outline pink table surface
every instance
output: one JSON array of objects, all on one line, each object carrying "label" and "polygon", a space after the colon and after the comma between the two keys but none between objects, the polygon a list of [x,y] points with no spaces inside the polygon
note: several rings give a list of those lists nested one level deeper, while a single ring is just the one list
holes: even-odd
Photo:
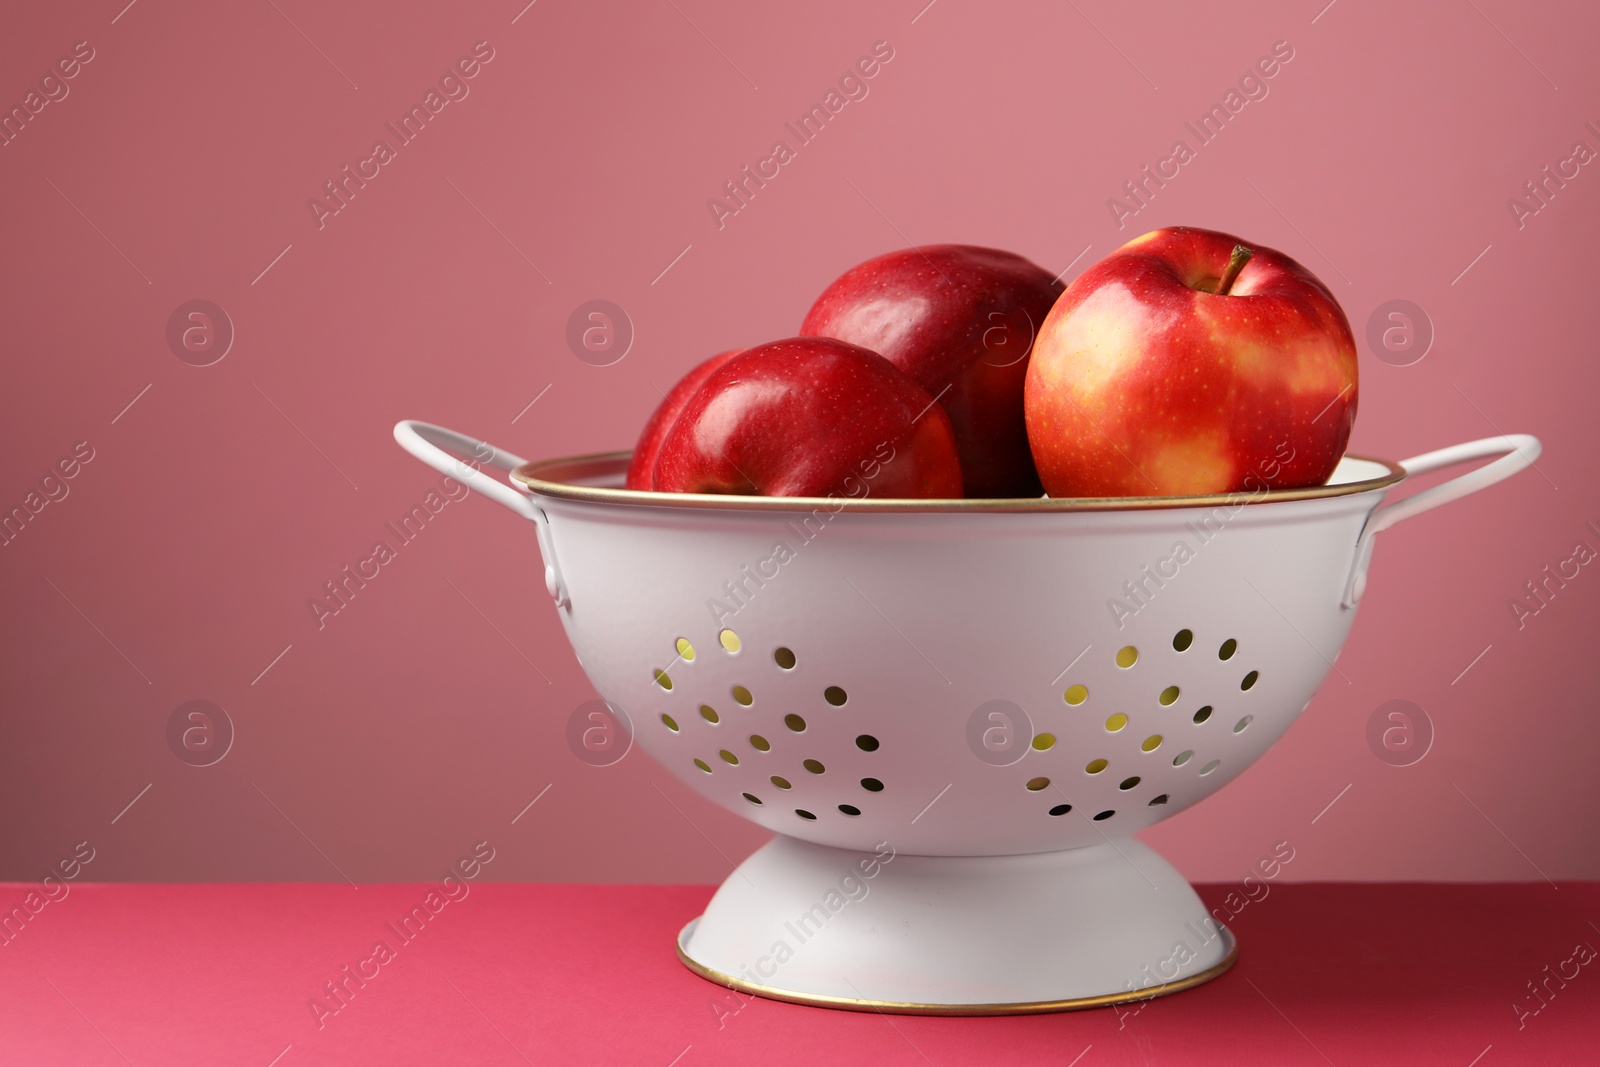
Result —
[{"label": "pink table surface", "polygon": [[[0,950],[0,1062],[7,1064],[238,1064],[290,1067],[312,1064],[618,1064],[687,1067],[713,1063],[1032,1064],[1347,1064],[1385,1062],[1456,1067],[1600,1062],[1600,961],[1583,963],[1600,943],[1600,884],[1287,884],[1244,906],[1230,924],[1242,942],[1239,964],[1209,985],[1140,1006],[1013,1018],[925,1018],[823,1010],[743,997],[691,975],[674,958],[672,938],[709,898],[710,887],[473,883],[406,943],[387,925],[425,900],[427,884],[73,884],[24,922],[13,917]],[[347,966],[373,975],[333,1012],[310,1005]],[[0,904],[21,906],[34,885],[4,884]],[[1235,886],[1200,886],[1208,906],[1221,906]],[[388,963],[363,964],[381,939],[394,950]]]}]

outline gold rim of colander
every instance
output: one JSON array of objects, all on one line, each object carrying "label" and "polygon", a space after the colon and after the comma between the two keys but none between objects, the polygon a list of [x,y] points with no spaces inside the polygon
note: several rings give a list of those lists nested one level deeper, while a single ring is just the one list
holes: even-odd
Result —
[{"label": "gold rim of colander", "polygon": [[1049,1013],[1091,1009],[1153,999],[1183,991],[1216,978],[1233,966],[1240,954],[1237,939],[1226,927],[1219,930],[1227,943],[1227,952],[1219,962],[1195,974],[1169,982],[1132,991],[1047,1001],[959,1005],[885,1001],[796,992],[762,985],[731,976],[699,963],[686,954],[682,943],[694,926],[696,918],[680,932],[676,947],[679,960],[690,970],[701,977],[731,989],[773,1000],[845,1010],[891,1014],[955,1016],[993,1016]]},{"label": "gold rim of colander", "polygon": [[1143,510],[1248,505],[1347,496],[1395,485],[1405,477],[1405,470],[1392,461],[1350,454],[1345,458],[1376,464],[1388,471],[1384,476],[1337,484],[1290,489],[1206,495],[1099,498],[984,498],[936,499],[770,496],[677,493],[612,488],[576,483],[581,480],[617,473],[617,466],[625,466],[632,453],[624,451],[564,457],[527,463],[511,471],[511,477],[535,494],[567,500],[655,507],[750,511],[811,512],[819,509],[890,512],[1048,512]]}]

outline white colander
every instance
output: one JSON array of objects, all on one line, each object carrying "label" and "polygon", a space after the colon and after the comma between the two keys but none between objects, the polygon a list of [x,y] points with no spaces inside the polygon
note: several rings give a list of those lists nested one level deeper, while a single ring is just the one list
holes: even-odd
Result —
[{"label": "white colander", "polygon": [[[1204,981],[1232,964],[1233,940],[1174,869],[1131,835],[1216,791],[1253,762],[1294,722],[1336,660],[1360,599],[1374,536],[1394,523],[1502,480],[1536,460],[1541,444],[1524,434],[1485,439],[1394,463],[1346,456],[1326,487],[1231,496],[1097,500],[832,500],[664,494],[621,490],[627,453],[533,463],[435,425],[403,421],[396,440],[419,459],[535,522],[547,586],[583,669],[644,749],[703,796],[780,835],[741,864],[679,941],[679,956],[701,975],[757,994],[842,1007],[960,1014],[1052,1010],[1148,997]],[[1385,506],[1386,493],[1406,476],[1495,455],[1494,463]]]}]

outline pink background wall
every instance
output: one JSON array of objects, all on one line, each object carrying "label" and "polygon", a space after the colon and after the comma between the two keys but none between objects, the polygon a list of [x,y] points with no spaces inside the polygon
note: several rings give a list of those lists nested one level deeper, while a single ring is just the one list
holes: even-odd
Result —
[{"label": "pink background wall", "polygon": [[[1506,430],[1539,433],[1547,447],[1537,471],[1384,535],[1361,616],[1335,675],[1291,733],[1239,782],[1145,835],[1193,879],[1231,880],[1287,839],[1293,879],[1516,879],[1600,877],[1600,719],[1594,685],[1600,570],[1589,565],[1520,629],[1507,601],[1582,541],[1600,550],[1594,331],[1600,164],[1586,165],[1520,226],[1506,202],[1581,139],[1600,150],[1600,10],[1577,3],[1527,19],[1518,4],[1218,3],[1187,5],[893,3],[780,6],[689,0],[599,6],[514,0],[449,4],[102,2],[14,10],[0,39],[0,103],[16,103],[84,39],[94,56],[0,153],[5,267],[0,506],[9,511],[82,441],[94,455],[1,553],[0,878],[31,879],[89,840],[92,879],[418,879],[435,876],[485,838],[496,844],[495,879],[715,881],[764,835],[693,796],[637,751],[613,767],[585,766],[566,747],[567,716],[594,695],[568,649],[536,568],[533,530],[484,500],[454,503],[320,631],[306,602],[438,482],[389,437],[398,417],[439,421],[533,457],[628,447],[658,392],[705,354],[792,333],[816,292],[854,261],[913,242],[971,241],[1016,250],[1069,277],[1144,229],[1183,222],[1228,230],[1292,253],[1331,284],[1361,338],[1379,305],[1402,298],[1422,307],[1437,337],[1421,362],[1395,367],[1363,342],[1362,399],[1353,450],[1396,458]],[[881,39],[895,50],[869,89],[720,230],[705,203]],[[1228,127],[1119,231],[1106,202],[1281,40],[1295,55]],[[494,55],[420,134],[320,227],[306,203],[482,40]],[[624,307],[638,335],[624,360],[601,368],[577,359],[564,340],[569,314],[596,297]],[[224,707],[236,734],[224,759],[197,768],[168,747],[173,709],[198,698]],[[237,335],[219,363],[191,366],[168,345],[168,317],[196,298],[220,305]],[[1368,718],[1391,699],[1423,708],[1435,737],[1420,763],[1392,767],[1368,747]]]}]

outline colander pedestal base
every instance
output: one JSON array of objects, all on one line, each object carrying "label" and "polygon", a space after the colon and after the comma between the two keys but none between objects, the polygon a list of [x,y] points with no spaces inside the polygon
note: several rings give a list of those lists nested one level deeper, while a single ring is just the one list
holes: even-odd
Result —
[{"label": "colander pedestal base", "polygon": [[1175,868],[1134,838],[1068,851],[1017,856],[955,857],[898,855],[887,842],[873,854],[833,848],[779,836],[744,861],[679,937],[678,956],[696,973],[726,986],[765,997],[845,1009],[928,1014],[1001,1014],[1070,1010],[1151,998],[1199,984],[1225,971],[1237,955],[1234,942]]}]

